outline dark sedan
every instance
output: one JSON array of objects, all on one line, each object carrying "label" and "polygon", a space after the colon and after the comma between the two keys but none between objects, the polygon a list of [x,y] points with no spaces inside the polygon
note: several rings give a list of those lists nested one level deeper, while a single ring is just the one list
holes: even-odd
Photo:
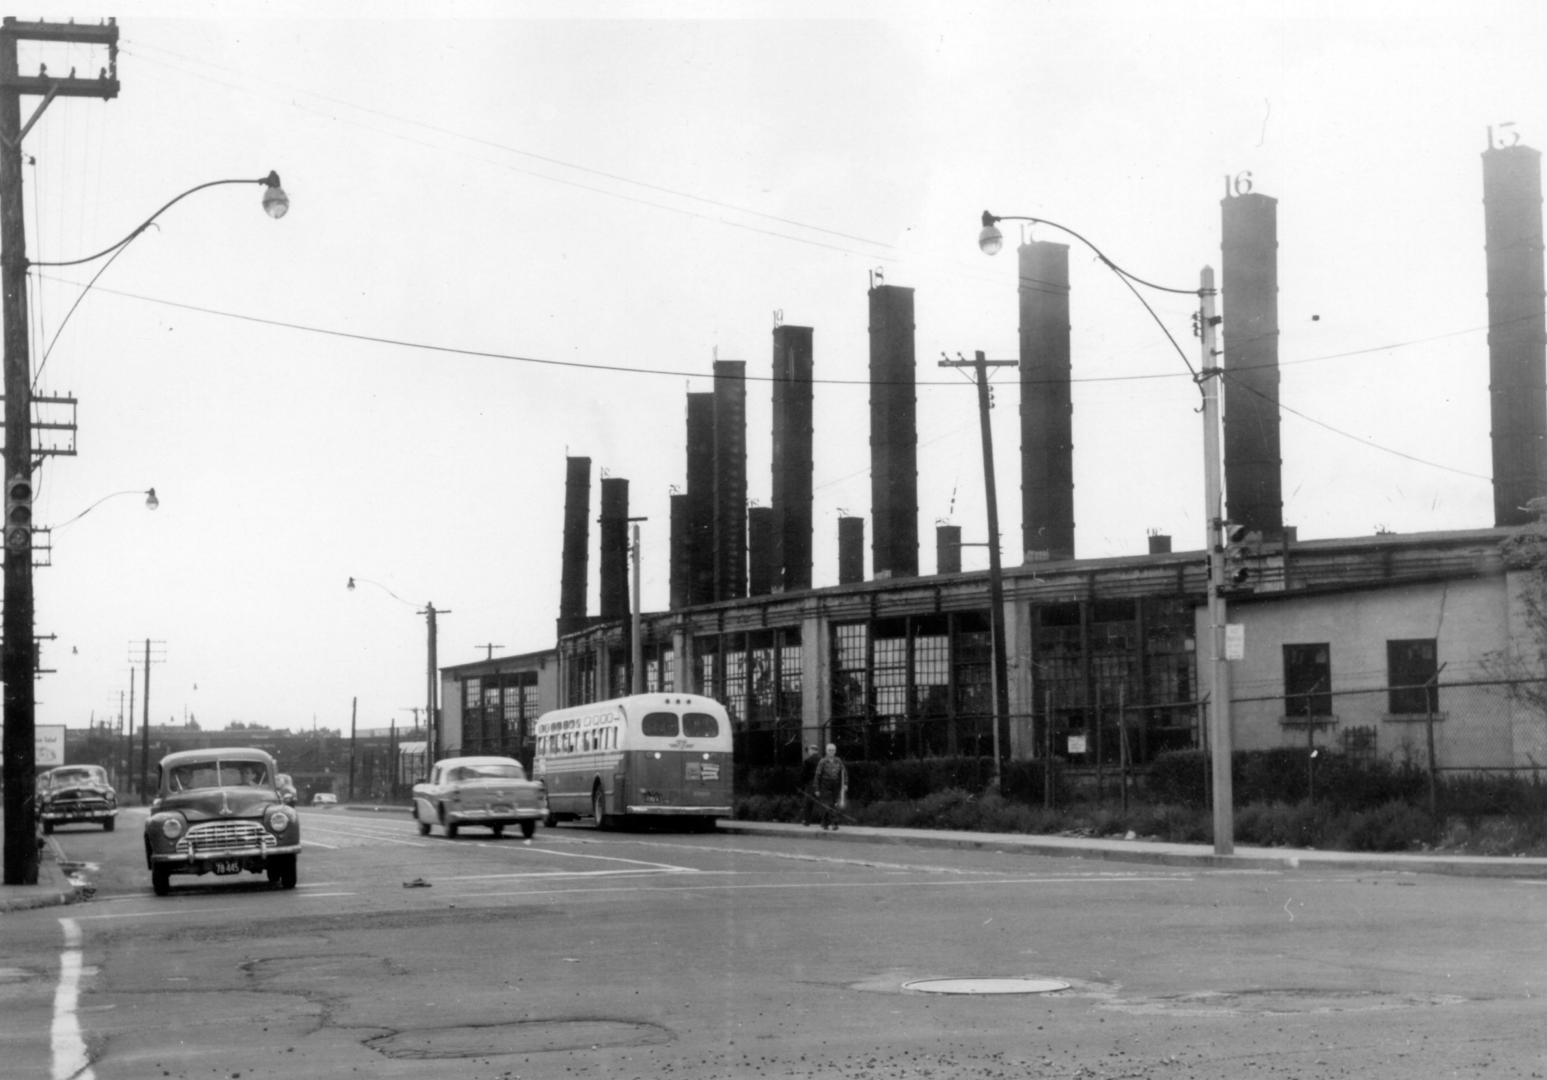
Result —
[{"label": "dark sedan", "polygon": [[39,776],[37,784],[39,815],[44,833],[51,833],[56,826],[81,822],[101,825],[106,832],[115,829],[118,808],[115,791],[108,779],[104,768],[96,765],[66,765],[51,769]]}]

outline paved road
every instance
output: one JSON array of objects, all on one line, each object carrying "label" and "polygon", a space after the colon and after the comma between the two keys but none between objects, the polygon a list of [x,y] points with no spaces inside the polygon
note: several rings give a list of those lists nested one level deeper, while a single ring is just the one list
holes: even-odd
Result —
[{"label": "paved road", "polygon": [[[582,825],[539,831],[535,840],[419,837],[402,815],[305,811],[301,888],[286,894],[257,883],[176,878],[172,897],[154,898],[139,853],[137,810],[112,834],[68,829],[55,834],[66,855],[97,865],[90,903],[1,915],[0,1044],[17,1075],[123,1080],[154,1077],[358,1076],[511,1080],[516,1077],[853,1078],[997,1077],[1132,1078],[1529,1077],[1547,1075],[1540,1000],[1547,991],[1547,886],[1542,879],[1501,880],[1339,869],[1243,870],[1134,864],[986,850],[910,847],[856,834],[692,835],[598,832]],[[948,976],[1068,987],[1036,994],[929,994],[908,984]]]}]

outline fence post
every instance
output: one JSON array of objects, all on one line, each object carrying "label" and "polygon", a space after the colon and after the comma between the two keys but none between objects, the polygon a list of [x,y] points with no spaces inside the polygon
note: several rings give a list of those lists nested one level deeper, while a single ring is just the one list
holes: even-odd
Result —
[{"label": "fence post", "polygon": [[1308,783],[1307,796],[1308,805],[1314,805],[1314,769],[1316,754],[1314,731],[1313,703],[1310,691],[1306,695],[1306,719],[1308,739],[1307,776]]},{"label": "fence post", "polygon": [[1212,747],[1208,739],[1208,726],[1206,722],[1206,711],[1209,706],[1209,696],[1207,695],[1196,704],[1196,719],[1199,746],[1202,752],[1204,771],[1203,782],[1205,807],[1212,807]]},{"label": "fence post", "polygon": [[1126,815],[1129,809],[1129,780],[1130,754],[1128,742],[1126,714],[1126,686],[1121,686],[1119,693],[1119,708],[1118,712],[1121,801],[1122,812]]},{"label": "fence post", "polygon": [[1044,756],[1044,808],[1051,811],[1054,805],[1053,794],[1053,725],[1052,692],[1050,687],[1045,693]]},{"label": "fence post", "polygon": [[1094,721],[1093,728],[1095,751],[1097,805],[1104,805],[1104,767],[1103,738],[1104,730],[1102,706],[1102,687],[1098,680],[1094,688]]},{"label": "fence post", "polygon": [[1428,790],[1429,813],[1433,822],[1437,823],[1437,774],[1434,729],[1434,710],[1426,701],[1426,732],[1427,754]]}]

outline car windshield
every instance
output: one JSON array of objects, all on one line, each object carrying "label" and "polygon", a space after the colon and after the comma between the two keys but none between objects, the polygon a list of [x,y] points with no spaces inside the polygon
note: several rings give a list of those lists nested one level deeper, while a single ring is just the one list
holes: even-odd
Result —
[{"label": "car windshield", "polygon": [[191,763],[172,767],[168,789],[174,792],[225,786],[266,786],[268,782],[267,766],[260,761],[211,761]]},{"label": "car windshield", "polygon": [[453,770],[448,779],[454,782],[487,779],[524,779],[524,772],[521,764],[512,762],[462,766]]},{"label": "car windshield", "polygon": [[95,782],[97,778],[90,769],[81,768],[79,769],[56,770],[50,774],[49,785],[54,786],[63,786]]}]

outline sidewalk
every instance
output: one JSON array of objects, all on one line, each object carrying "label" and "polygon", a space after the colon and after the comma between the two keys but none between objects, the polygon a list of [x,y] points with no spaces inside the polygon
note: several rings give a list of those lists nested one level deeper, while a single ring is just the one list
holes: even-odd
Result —
[{"label": "sidewalk", "polygon": [[1173,843],[1123,838],[985,833],[844,825],[837,833],[791,823],[720,820],[719,832],[749,835],[802,835],[830,841],[860,840],[925,847],[954,848],[1214,869],[1255,870],[1333,870],[1343,872],[1431,873],[1476,877],[1547,879],[1547,858],[1499,857],[1412,853],[1353,852],[1237,846],[1231,855],[1215,855],[1211,845]]},{"label": "sidewalk", "polygon": [[66,872],[67,858],[55,837],[47,837],[40,853],[37,884],[29,886],[0,884],[0,913],[69,904],[83,899],[90,893],[84,882],[78,882]]},{"label": "sidewalk", "polygon": [[[1177,867],[1236,870],[1313,870],[1345,872],[1446,874],[1458,876],[1547,880],[1547,859],[1432,854],[1352,852],[1236,846],[1232,855],[1217,855],[1210,846],[1128,839],[846,826],[835,833],[791,823],[720,820],[718,831],[723,834],[804,837],[834,843],[861,841],[925,847],[968,849],[1014,854],[1054,856]],[[40,861],[38,886],[0,886],[0,913],[75,902],[84,898],[85,888],[69,878],[67,856],[58,846],[57,837],[48,838]],[[394,812],[403,807],[354,805],[337,808],[346,812]]]}]

